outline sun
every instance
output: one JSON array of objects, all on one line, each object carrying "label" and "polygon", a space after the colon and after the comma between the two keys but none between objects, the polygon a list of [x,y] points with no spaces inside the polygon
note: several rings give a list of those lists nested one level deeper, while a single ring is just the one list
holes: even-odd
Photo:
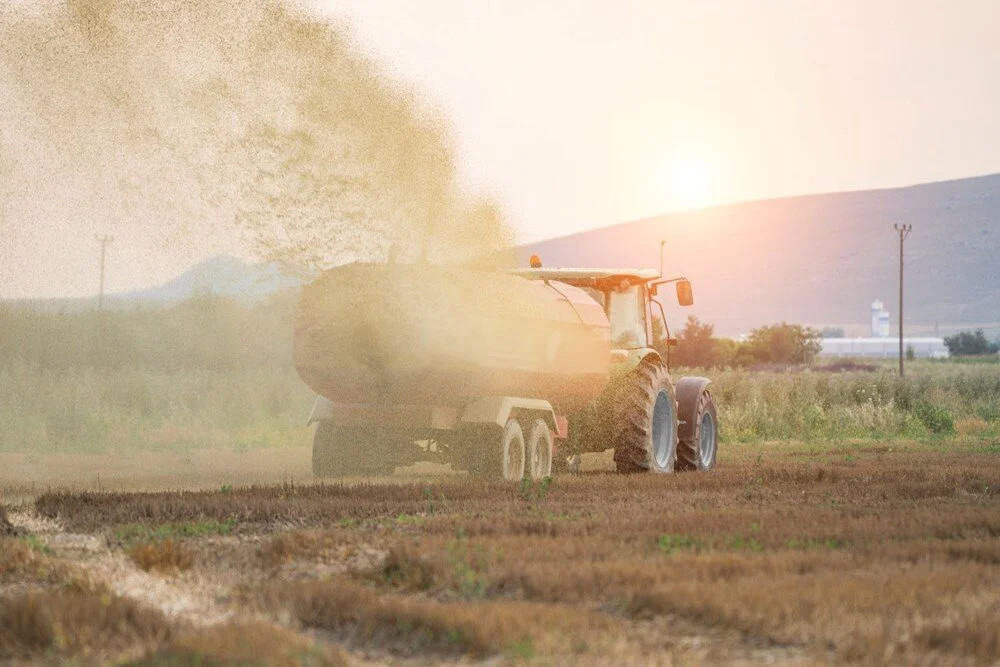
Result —
[{"label": "sun", "polygon": [[669,197],[668,203],[671,209],[687,209],[703,207],[712,204],[714,197],[714,176],[711,164],[705,159],[695,156],[674,156],[667,164],[664,174],[664,186]]}]

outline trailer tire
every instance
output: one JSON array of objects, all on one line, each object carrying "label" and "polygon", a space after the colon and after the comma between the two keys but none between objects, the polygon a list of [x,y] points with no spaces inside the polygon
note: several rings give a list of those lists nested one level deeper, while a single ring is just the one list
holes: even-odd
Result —
[{"label": "trailer tire", "polygon": [[663,363],[654,358],[642,361],[625,381],[615,401],[615,415],[614,458],[617,471],[623,474],[646,472],[669,473],[674,471],[677,452],[678,424],[678,409],[674,389],[667,370]]},{"label": "trailer tire", "polygon": [[703,390],[699,395],[690,428],[686,428],[685,437],[679,440],[677,450],[677,470],[706,471],[711,470],[714,466],[717,458],[718,434],[718,417],[715,402],[708,390]]},{"label": "trailer tire", "polygon": [[552,454],[553,444],[551,430],[545,420],[539,418],[533,421],[529,435],[527,446],[527,454],[524,474],[534,480],[540,480],[551,476],[553,460]]},{"label": "trailer tire", "polygon": [[484,478],[511,481],[519,481],[525,476],[526,460],[526,449],[523,429],[516,419],[510,418],[502,431],[495,425],[489,425],[484,428],[470,428],[465,446],[465,467],[473,474]]},{"label": "trailer tire", "polygon": [[312,469],[315,477],[335,477],[390,474],[394,471],[394,464],[387,443],[366,429],[337,427],[333,422],[325,420],[318,423],[314,437],[312,456]]}]

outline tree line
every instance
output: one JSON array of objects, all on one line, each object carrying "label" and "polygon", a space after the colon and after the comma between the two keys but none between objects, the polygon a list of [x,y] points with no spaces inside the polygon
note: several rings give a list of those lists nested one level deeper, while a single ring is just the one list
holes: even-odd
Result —
[{"label": "tree line", "polygon": [[[810,363],[821,350],[820,331],[797,324],[782,323],[758,327],[752,330],[745,340],[739,341],[714,337],[714,324],[703,322],[693,315],[688,317],[684,327],[677,336],[677,345],[669,350],[671,365],[694,367],[747,367],[761,365],[794,365]],[[662,334],[662,324],[657,320],[654,324],[654,336],[661,354],[667,354],[666,344]]]}]

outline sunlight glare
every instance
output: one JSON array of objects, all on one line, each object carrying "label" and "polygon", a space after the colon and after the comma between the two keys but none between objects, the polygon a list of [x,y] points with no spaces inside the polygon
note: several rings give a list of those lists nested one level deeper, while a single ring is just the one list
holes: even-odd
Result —
[{"label": "sunlight glare", "polygon": [[675,156],[669,163],[664,175],[666,181],[663,185],[669,196],[669,205],[672,210],[678,210],[704,207],[714,203],[713,176],[711,165],[704,159],[694,156]]}]

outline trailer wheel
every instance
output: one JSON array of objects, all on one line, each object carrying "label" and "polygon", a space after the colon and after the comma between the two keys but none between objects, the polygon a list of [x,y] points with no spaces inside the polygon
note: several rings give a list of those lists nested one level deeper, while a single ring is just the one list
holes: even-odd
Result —
[{"label": "trailer wheel", "polygon": [[503,430],[494,425],[468,429],[464,445],[463,465],[472,474],[490,479],[501,479],[509,481],[519,481],[525,476],[526,462],[526,451],[525,440],[522,428],[518,421],[512,418],[508,420]]},{"label": "trailer wheel", "polygon": [[383,440],[365,429],[337,427],[333,422],[326,420],[319,422],[314,436],[312,456],[312,469],[315,477],[336,477],[362,475],[388,474],[394,471],[394,462],[390,455],[390,451]]},{"label": "trailer wheel", "polygon": [[506,481],[519,481],[525,477],[526,452],[525,440],[522,428],[516,419],[509,419],[504,430],[501,444],[500,461],[500,476]]},{"label": "trailer wheel", "polygon": [[526,471],[532,480],[539,480],[552,475],[552,436],[548,424],[542,419],[535,419],[532,425],[528,441]]},{"label": "trailer wheel", "polygon": [[614,442],[614,458],[618,472],[626,474],[649,471],[660,473],[673,473],[677,454],[678,428],[677,406],[674,389],[665,366],[658,359],[641,362],[622,387],[615,403],[616,431]]},{"label": "trailer wheel", "polygon": [[699,395],[691,427],[685,429],[685,437],[679,440],[677,451],[677,470],[683,470],[709,471],[714,467],[717,455],[718,427],[718,418],[715,403],[709,391],[704,390]]}]

